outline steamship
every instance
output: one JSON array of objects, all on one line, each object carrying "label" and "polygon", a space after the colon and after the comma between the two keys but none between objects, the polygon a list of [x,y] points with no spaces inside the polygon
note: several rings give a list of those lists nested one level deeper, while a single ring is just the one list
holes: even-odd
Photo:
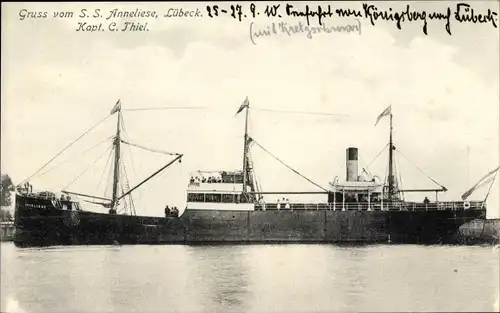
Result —
[{"label": "steamship", "polygon": [[[250,104],[247,97],[235,114],[245,111],[245,125],[242,169],[234,170],[205,171],[201,170],[192,173],[188,183],[186,206],[181,214],[176,210],[165,208],[164,217],[137,216],[134,211],[117,212],[117,208],[122,199],[155,175],[181,158],[182,154],[175,154],[173,160],[135,187],[119,195],[118,187],[120,160],[120,145],[127,142],[120,137],[120,107],[112,110],[118,117],[118,127],[113,143],[115,149],[113,187],[113,194],[111,199],[64,191],[67,196],[59,199],[50,192],[33,192],[29,186],[17,190],[15,220],[16,232],[14,241],[17,246],[118,244],[185,244],[208,243],[377,243],[456,244],[460,226],[470,221],[486,218],[486,199],[479,201],[466,200],[479,185],[466,192],[460,201],[439,201],[438,194],[448,190],[443,186],[433,189],[400,189],[395,178],[393,155],[396,149],[393,143],[392,111],[390,105],[378,116],[376,124],[384,117],[389,117],[390,124],[389,139],[389,163],[387,179],[383,181],[377,176],[358,173],[358,148],[352,147],[346,148],[346,180],[335,179],[325,188],[311,181],[284,163],[290,169],[317,186],[320,191],[308,192],[263,192],[256,178],[252,158],[251,147],[256,145],[264,149],[248,132],[248,115]],[[110,212],[100,213],[85,211],[78,202],[70,199],[68,194],[100,200]],[[417,202],[405,201],[403,197],[405,192],[435,192],[436,198],[432,201]],[[285,198],[292,194],[311,194],[324,195],[325,201],[302,203],[292,202]],[[264,195],[287,196],[273,202],[265,202]]]}]

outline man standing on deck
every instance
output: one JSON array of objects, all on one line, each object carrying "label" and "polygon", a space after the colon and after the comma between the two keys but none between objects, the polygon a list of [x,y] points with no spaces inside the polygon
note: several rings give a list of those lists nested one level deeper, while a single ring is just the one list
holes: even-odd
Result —
[{"label": "man standing on deck", "polygon": [[430,201],[426,196],[423,202],[426,206],[430,203]]}]

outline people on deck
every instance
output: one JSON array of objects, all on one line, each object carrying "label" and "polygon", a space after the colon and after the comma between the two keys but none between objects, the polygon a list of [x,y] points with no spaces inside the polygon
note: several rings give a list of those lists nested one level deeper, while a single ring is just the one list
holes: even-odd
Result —
[{"label": "people on deck", "polygon": [[179,215],[179,210],[174,205],[171,209],[168,205],[165,208],[165,217],[178,217]]},{"label": "people on deck", "polygon": [[177,208],[178,207],[173,207],[171,216],[176,217],[180,216],[179,215],[179,212]]},{"label": "people on deck", "polygon": [[427,205],[431,202],[430,201],[426,196],[425,199],[423,201],[424,204]]}]

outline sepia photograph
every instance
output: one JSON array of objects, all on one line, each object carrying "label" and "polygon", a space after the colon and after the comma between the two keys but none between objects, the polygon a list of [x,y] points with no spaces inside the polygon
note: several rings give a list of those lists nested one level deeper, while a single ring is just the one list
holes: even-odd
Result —
[{"label": "sepia photograph", "polygon": [[0,312],[312,312],[498,312],[500,308],[500,70],[499,1],[440,1],[193,2],[2,2],[1,117]]}]

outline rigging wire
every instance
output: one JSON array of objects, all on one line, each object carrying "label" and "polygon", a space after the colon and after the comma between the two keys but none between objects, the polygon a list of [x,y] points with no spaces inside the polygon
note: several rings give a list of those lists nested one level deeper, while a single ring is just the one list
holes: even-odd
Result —
[{"label": "rigging wire", "polygon": [[[398,160],[395,160],[394,164],[395,166],[395,171],[397,175],[398,179],[398,184],[397,188],[400,190],[404,189],[403,188],[403,186],[402,177],[400,171],[398,170],[399,168]],[[404,202],[405,199],[405,193],[400,191],[401,196]]]},{"label": "rigging wire", "polygon": [[384,184],[383,184],[384,186],[388,184],[388,178],[389,170],[389,166],[387,166],[385,171],[384,180]]},{"label": "rigging wire", "polygon": [[[110,165],[109,168],[108,173],[108,177],[106,183],[106,187],[104,193],[104,195],[102,196],[106,197],[106,195],[108,188],[110,185],[109,183],[112,178],[113,174],[112,172],[113,168],[114,167]],[[115,148],[116,147],[112,146],[114,148],[110,151],[114,152]]]},{"label": "rigging wire", "polygon": [[195,109],[193,110],[200,109],[208,109],[208,107],[153,107],[149,108],[136,108],[122,109],[122,111],[146,111],[165,110],[188,110]]},{"label": "rigging wire", "polygon": [[[127,205],[128,203],[126,199],[124,199],[124,202],[123,209],[119,211],[124,213],[126,213],[124,214],[128,213],[127,209],[128,205]],[[125,191],[125,190],[122,183],[120,184],[120,188],[123,194]]]},{"label": "rigging wire", "polygon": [[286,164],[278,158],[275,156],[252,138],[252,139],[255,143],[257,145],[266,152],[282,164],[292,171],[306,180],[312,184],[316,186],[324,191],[329,191],[317,184],[308,178],[304,176]]},{"label": "rigging wire", "polygon": [[359,161],[360,159],[361,166],[363,170],[363,172],[367,173],[370,177],[372,176],[371,172],[368,169],[368,168],[365,163],[362,159],[360,155],[358,155],[359,157]]},{"label": "rigging wire", "polygon": [[[123,175],[125,179],[125,181],[124,183],[126,187],[127,193],[130,189],[130,183],[126,169],[126,167],[124,166],[122,166]],[[134,202],[131,194],[129,194],[129,200],[131,207],[131,214],[133,209],[135,212],[135,209]],[[125,192],[122,186],[122,194],[126,193]]]},{"label": "rigging wire", "polygon": [[[303,111],[281,110],[264,108],[252,107],[251,106],[250,110],[265,111],[279,113],[299,114],[310,115],[336,116],[341,117],[349,117],[352,115],[346,114],[339,114],[323,112],[311,112]],[[163,106],[165,107],[136,108],[121,109],[124,111],[149,111],[170,110],[205,110],[213,109],[215,108],[195,106],[187,107]],[[232,106],[228,108],[234,109],[238,109],[240,107],[234,107]]]},{"label": "rigging wire", "polygon": [[121,142],[126,144],[132,146],[145,150],[152,152],[169,155],[174,156],[178,156],[181,154],[177,153],[167,152],[160,150],[148,148],[137,144],[132,143],[122,140],[121,141]]},{"label": "rigging wire", "polygon": [[93,164],[86,169],[72,181],[65,187],[62,189],[65,190],[68,188],[77,180],[84,174],[94,165],[101,159],[110,148],[109,148],[105,150],[103,154],[96,159]]},{"label": "rigging wire", "polygon": [[[132,171],[134,176],[137,176],[134,162],[132,154],[132,151],[130,145],[127,145],[128,148],[130,153],[130,157],[132,165]],[[128,139],[128,136],[129,138],[128,131],[126,129],[124,120],[122,115],[120,115],[122,123],[121,124],[122,128],[124,132]]]},{"label": "rigging wire", "polygon": [[[139,194],[135,199],[136,202],[142,199],[144,195],[148,193],[147,191],[151,190],[151,188],[147,187],[143,187],[143,189],[144,193],[139,193]],[[165,175],[166,171],[162,171],[156,175],[158,177],[158,181],[160,181],[162,177],[162,175]]]},{"label": "rigging wire", "polygon": [[372,164],[381,154],[386,148],[389,144],[388,142],[380,151],[375,157],[367,166],[368,169]]},{"label": "rigging wire", "polygon": [[[44,172],[41,173],[37,176],[33,176],[36,177],[41,177],[45,175],[64,164],[69,162],[70,160],[71,162],[71,158],[68,158],[68,159],[49,169]],[[97,144],[84,151],[79,154],[80,157],[84,155],[93,149],[99,146],[110,139],[114,137],[112,136],[110,137],[109,137]]]},{"label": "rigging wire", "polygon": [[97,193],[97,192],[100,187],[103,180],[104,175],[106,171],[106,167],[107,168],[112,155],[112,153],[114,149],[111,149],[109,153],[109,155],[106,163],[100,178],[99,181],[99,182],[96,188],[95,193]]},{"label": "rigging wire", "polygon": [[424,175],[436,184],[441,187],[444,188],[444,186],[439,183],[428,175],[418,167],[409,160],[401,151],[397,150],[394,151],[396,151],[400,154],[411,164]]},{"label": "rigging wire", "polygon": [[108,115],[89,129],[82,134],[76,139],[58,153],[51,159],[47,162],[39,169],[33,174],[29,177],[17,185],[18,187],[30,180],[33,177],[37,174],[44,168],[60,155],[69,148],[75,143],[102,123],[110,117],[112,115]]},{"label": "rigging wire", "polygon": [[280,113],[301,114],[310,115],[314,115],[333,116],[337,116],[350,117],[350,115],[348,114],[338,114],[322,112],[313,112],[301,111],[281,110],[272,109],[260,108],[253,107],[251,108],[252,110],[263,111],[273,112]]},{"label": "rigging wire", "polygon": [[[135,178],[136,176],[137,178],[137,174],[133,156],[131,146],[129,145],[127,145],[129,151],[129,155],[131,162],[132,168],[132,172]],[[125,126],[125,122],[122,114],[120,114],[120,117],[122,122],[121,124],[123,131],[128,139],[128,136],[129,138],[128,132]],[[124,170],[127,181],[127,184],[130,184],[129,179],[126,171],[126,167],[124,166],[123,165],[123,170]],[[129,197],[134,210],[135,212],[135,205],[131,195],[130,193]]]},{"label": "rigging wire", "polygon": [[498,175],[498,171],[493,178],[488,190],[488,191],[485,197],[484,201],[486,201],[489,196],[490,193],[493,185]]}]

